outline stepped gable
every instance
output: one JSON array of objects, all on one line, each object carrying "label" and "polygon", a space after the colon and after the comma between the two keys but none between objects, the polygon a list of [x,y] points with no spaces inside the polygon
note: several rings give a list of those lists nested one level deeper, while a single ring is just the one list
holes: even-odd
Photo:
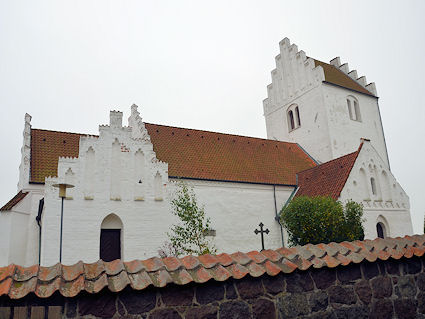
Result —
[{"label": "stepped gable", "polygon": [[295,197],[306,196],[312,197],[317,196],[329,196],[337,201],[348,178],[354,164],[363,145],[363,143],[361,143],[357,151],[354,152],[324,163],[308,170],[302,171],[297,174],[298,182],[298,190]]},{"label": "stepped gable", "polygon": [[[158,159],[169,164],[169,176],[186,178],[254,183],[288,185],[295,185],[296,181],[295,173],[317,165],[296,143],[282,142],[257,138],[166,126],[146,123],[146,127],[150,135],[151,140]],[[31,129],[31,183],[43,183],[46,176],[57,176],[58,157],[78,157],[80,136],[87,136],[83,134]]]},{"label": "stepped gable", "polygon": [[423,256],[425,252],[425,235],[416,235],[403,237],[336,243],[299,246],[274,250],[254,251],[247,253],[238,252],[231,254],[188,256],[181,258],[170,257],[160,258],[155,257],[145,260],[137,260],[129,262],[124,262],[117,260],[110,262],[99,261],[91,264],[80,262],[71,266],[57,264],[51,267],[42,267],[35,265],[27,268],[12,264],[8,266],[0,268],[0,296],[6,295],[12,299],[20,299],[31,293],[41,298],[47,298],[57,291],[64,297],[73,297],[82,292],[97,293],[106,287],[113,292],[118,292],[128,287],[134,290],[141,290],[151,287],[164,287],[170,284],[185,285],[193,282],[200,284],[213,280],[221,282],[232,279],[238,280],[248,275],[252,277],[259,277],[264,275],[275,276],[281,273],[288,274],[297,270],[304,271],[310,268],[316,268],[346,266],[353,263],[357,264],[363,261],[375,262],[377,260],[408,258],[415,256]]},{"label": "stepped gable", "polygon": [[314,59],[315,65],[316,67],[320,65],[324,69],[325,81],[338,86],[342,87],[371,96],[376,96],[354,80],[349,76],[334,66],[330,64]]}]

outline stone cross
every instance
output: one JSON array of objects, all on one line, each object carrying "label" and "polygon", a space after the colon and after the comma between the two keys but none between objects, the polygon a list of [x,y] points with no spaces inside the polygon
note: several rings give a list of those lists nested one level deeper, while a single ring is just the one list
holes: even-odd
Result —
[{"label": "stone cross", "polygon": [[264,250],[265,249],[264,246],[264,233],[268,234],[269,233],[269,229],[262,230],[264,225],[261,221],[259,225],[260,226],[260,230],[256,229],[255,229],[254,233],[256,234],[260,233],[261,235],[262,249],[260,250]]}]

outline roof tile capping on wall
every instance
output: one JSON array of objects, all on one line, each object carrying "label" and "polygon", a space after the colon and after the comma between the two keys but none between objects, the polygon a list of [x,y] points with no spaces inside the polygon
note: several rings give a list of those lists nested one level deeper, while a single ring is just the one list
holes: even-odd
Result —
[{"label": "roof tile capping on wall", "polygon": [[420,313],[425,313],[425,275],[424,271],[425,235],[405,236],[407,237],[301,246],[256,252],[213,255],[158,258],[125,262],[118,260],[111,262],[98,261],[92,264],[78,263],[72,266],[58,265],[50,267],[31,266],[26,268],[14,265],[0,268],[0,318],[35,317],[52,318],[56,317],[75,318],[87,315],[98,317],[123,317],[134,314],[149,318],[229,318],[230,314],[243,318],[343,318],[350,313],[355,318],[425,318]]}]

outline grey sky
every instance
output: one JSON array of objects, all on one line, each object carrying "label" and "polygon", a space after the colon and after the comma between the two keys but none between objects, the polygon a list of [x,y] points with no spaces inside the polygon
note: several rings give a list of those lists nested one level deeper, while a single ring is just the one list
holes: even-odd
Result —
[{"label": "grey sky", "polygon": [[338,56],[370,81],[376,82],[392,171],[410,197],[415,232],[421,232],[425,207],[424,174],[425,140],[425,54],[425,1],[152,1],[105,1],[78,0],[66,1],[0,0],[0,106],[2,111],[0,130],[0,144],[3,150],[0,169],[0,200],[1,206],[16,193],[24,113],[32,114],[34,128],[97,134],[97,126],[108,122],[109,109],[121,109],[127,119],[131,103],[138,103],[143,119],[147,122],[260,137],[266,137],[265,123],[262,113],[262,101],[266,96],[266,87],[271,81],[270,72],[274,67],[274,58],[279,52],[278,42],[286,36],[309,56],[326,61]]}]

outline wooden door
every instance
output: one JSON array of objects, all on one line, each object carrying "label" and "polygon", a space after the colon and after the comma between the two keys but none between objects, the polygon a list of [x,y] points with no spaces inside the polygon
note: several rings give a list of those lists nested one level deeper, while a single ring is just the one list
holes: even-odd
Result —
[{"label": "wooden door", "polygon": [[104,261],[111,261],[117,259],[121,259],[121,229],[101,229],[100,244],[100,258]]}]

